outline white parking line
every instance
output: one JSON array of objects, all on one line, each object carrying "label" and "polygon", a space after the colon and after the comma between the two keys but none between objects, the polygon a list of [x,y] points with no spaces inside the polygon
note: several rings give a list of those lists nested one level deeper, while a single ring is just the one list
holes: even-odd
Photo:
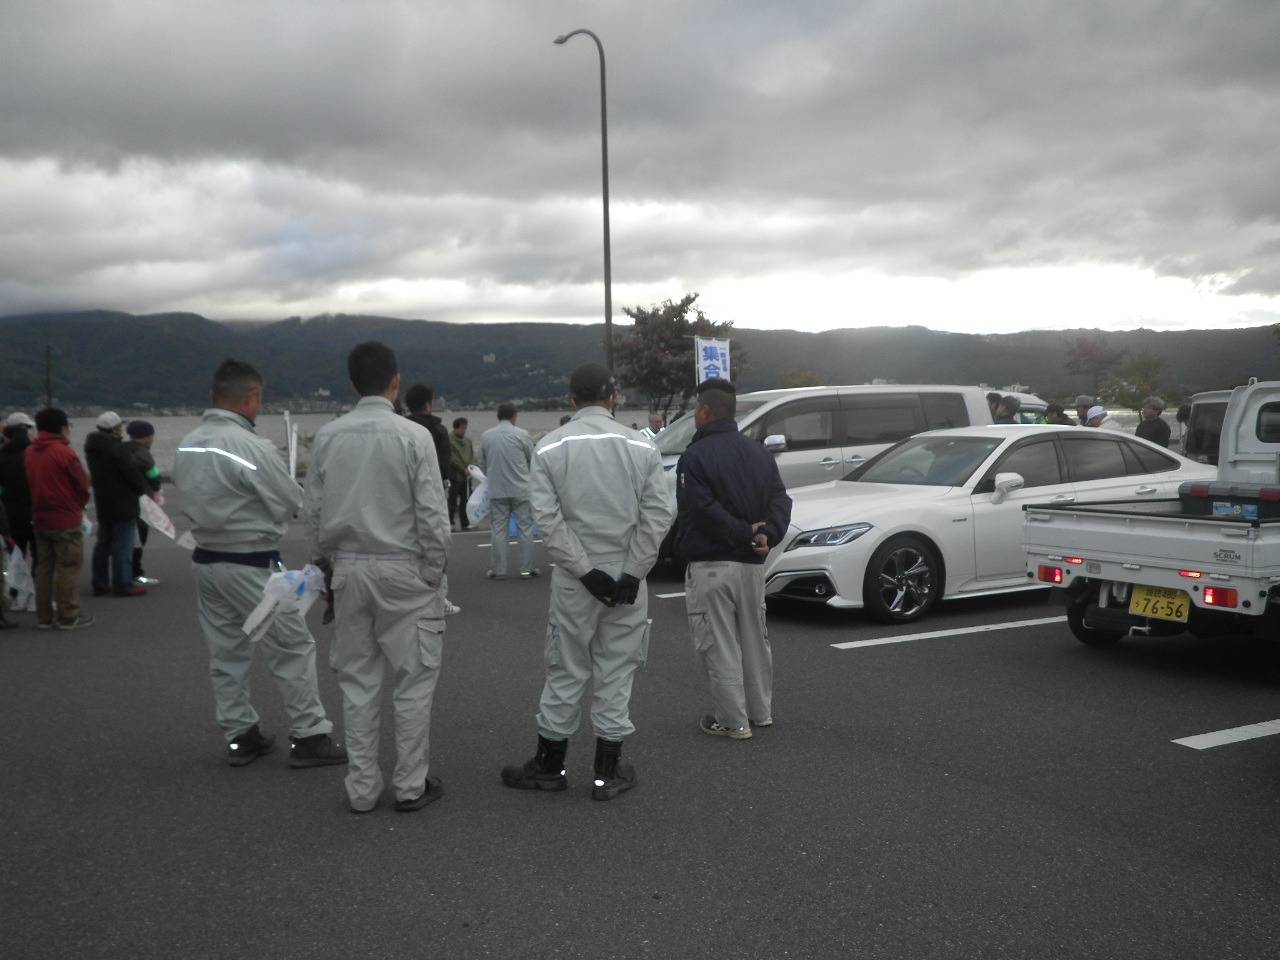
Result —
[{"label": "white parking line", "polygon": [[830,645],[837,649],[851,649],[870,646],[906,642],[916,640],[980,633],[1065,622],[1067,618],[1063,616],[1052,617],[965,627],[857,641],[848,641]]},{"label": "white parking line", "polygon": [[1207,749],[1231,743],[1280,734],[1280,720],[1273,720],[1172,740],[1173,743],[1199,750]]},{"label": "white parking line", "polygon": [[681,598],[685,596],[685,592],[677,592],[661,594],[655,594],[656,597],[660,599],[666,599]]}]

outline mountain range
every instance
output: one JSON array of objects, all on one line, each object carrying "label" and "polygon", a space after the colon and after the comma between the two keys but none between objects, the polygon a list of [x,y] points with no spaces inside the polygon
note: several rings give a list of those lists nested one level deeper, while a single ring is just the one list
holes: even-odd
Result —
[{"label": "mountain range", "polygon": [[[579,362],[602,359],[603,326],[547,323],[463,324],[364,316],[329,315],[267,323],[221,323],[195,314],[136,315],[102,310],[0,316],[0,408],[28,408],[43,403],[46,347],[51,348],[54,396],[65,406],[200,407],[205,403],[212,369],[226,355],[250,361],[265,373],[269,401],[349,403],[351,392],[345,373],[345,354],[359,341],[380,339],[396,350],[405,382],[430,381],[453,408],[491,405],[504,399],[549,399],[565,395],[568,375]],[[871,327],[810,333],[787,330],[735,330],[733,336],[749,361],[734,376],[742,390],[779,387],[798,375],[822,383],[858,383],[881,379],[902,383],[1023,384],[1048,399],[1090,391],[1091,377],[1067,371],[1067,350],[1073,338],[1094,338],[1108,351],[1163,362],[1158,386],[1173,395],[1239,384],[1249,377],[1280,379],[1280,342],[1270,328],[1104,332],[1084,329],[996,334],[943,333],[920,327]],[[626,333],[630,323],[615,323],[615,333]]]}]

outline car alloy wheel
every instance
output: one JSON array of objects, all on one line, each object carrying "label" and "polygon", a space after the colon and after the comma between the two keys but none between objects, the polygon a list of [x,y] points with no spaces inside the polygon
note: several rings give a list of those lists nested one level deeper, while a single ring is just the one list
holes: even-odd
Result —
[{"label": "car alloy wheel", "polygon": [[869,563],[864,588],[864,604],[870,615],[884,622],[907,622],[921,617],[936,599],[939,588],[940,565],[933,550],[917,537],[902,537],[889,541],[877,549]]}]

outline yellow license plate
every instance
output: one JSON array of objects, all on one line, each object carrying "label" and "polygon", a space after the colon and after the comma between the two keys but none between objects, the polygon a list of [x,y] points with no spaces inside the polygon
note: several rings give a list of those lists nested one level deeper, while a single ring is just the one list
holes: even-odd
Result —
[{"label": "yellow license plate", "polygon": [[1135,585],[1130,599],[1129,612],[1135,615],[1162,620],[1186,623],[1189,617],[1190,597],[1185,591],[1174,589]]}]

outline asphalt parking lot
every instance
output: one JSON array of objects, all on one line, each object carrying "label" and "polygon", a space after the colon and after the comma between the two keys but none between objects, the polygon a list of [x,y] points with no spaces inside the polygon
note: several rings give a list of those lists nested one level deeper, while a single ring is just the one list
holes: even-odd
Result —
[{"label": "asphalt parking lot", "polygon": [[[1039,593],[952,603],[914,627],[883,628],[856,614],[789,605],[773,609],[769,625],[776,666],[775,726],[742,743],[706,737],[695,726],[705,704],[683,617],[679,580],[661,573],[650,580],[653,643],[632,704],[638,734],[626,745],[641,785],[609,804],[589,800],[592,733],[585,728],[570,746],[568,792],[531,795],[502,788],[498,768],[526,758],[534,746],[548,580],[486,582],[487,534],[458,535],[450,557],[450,596],[464,611],[451,618],[432,731],[432,773],[444,779],[447,796],[418,814],[347,814],[339,769],[288,770],[284,750],[239,770],[226,765],[215,725],[186,552],[164,541],[148,548],[148,570],[164,581],[144,599],[84,601],[99,625],[76,633],[13,631],[0,635],[0,705],[4,718],[0,924],[5,957],[1032,957],[1274,957],[1279,952],[1274,903],[1280,890],[1280,737],[1261,737],[1195,750],[1174,740],[1280,718],[1280,655],[1259,640],[1132,639],[1102,652],[1079,645]],[[279,699],[265,670],[257,670],[254,696],[269,731],[287,733]],[[341,705],[331,673],[322,669],[322,697],[336,719]],[[323,666],[332,636],[312,611]],[[286,559],[304,561],[299,536],[290,535]]]}]

